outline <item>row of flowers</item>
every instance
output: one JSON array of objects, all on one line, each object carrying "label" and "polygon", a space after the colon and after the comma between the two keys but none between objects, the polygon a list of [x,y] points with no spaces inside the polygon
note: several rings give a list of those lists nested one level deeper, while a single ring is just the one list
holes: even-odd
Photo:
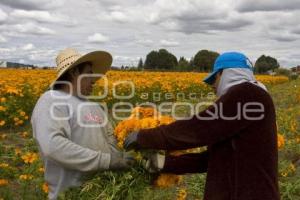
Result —
[{"label": "row of flowers", "polygon": [[[177,72],[134,72],[110,71],[106,74],[106,78],[100,79],[96,84],[94,88],[93,95],[98,97],[104,95],[102,99],[98,99],[97,101],[105,102],[110,109],[116,102],[125,101],[134,104],[146,102],[152,102],[156,103],[167,102],[172,102],[189,100],[198,101],[204,98],[209,98],[212,90],[202,81],[207,74],[205,73],[197,73],[191,72],[187,73]],[[32,110],[39,96],[47,89],[57,73],[53,70],[30,70],[8,69],[0,69],[0,127],[17,127],[22,126],[28,123]],[[282,76],[274,76],[258,75],[257,79],[268,85],[272,85],[287,82],[289,78]]]}]

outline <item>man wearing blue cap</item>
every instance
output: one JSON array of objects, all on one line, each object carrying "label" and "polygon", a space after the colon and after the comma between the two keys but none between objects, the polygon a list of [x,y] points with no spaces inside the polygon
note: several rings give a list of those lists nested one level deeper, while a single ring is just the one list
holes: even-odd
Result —
[{"label": "man wearing blue cap", "polygon": [[179,120],[170,124],[150,129],[143,129],[129,135],[125,141],[125,148],[130,149],[144,149],[177,150],[207,146],[207,151],[200,153],[186,154],[179,156],[152,155],[146,165],[150,171],[173,173],[178,174],[207,172],[204,200],[280,200],[278,185],[278,157],[275,109],[273,102],[264,85],[255,80],[251,63],[245,55],[235,52],[228,52],[219,56],[215,62],[213,72],[204,80],[207,84],[212,85],[218,97],[217,101],[206,109],[188,120]]}]

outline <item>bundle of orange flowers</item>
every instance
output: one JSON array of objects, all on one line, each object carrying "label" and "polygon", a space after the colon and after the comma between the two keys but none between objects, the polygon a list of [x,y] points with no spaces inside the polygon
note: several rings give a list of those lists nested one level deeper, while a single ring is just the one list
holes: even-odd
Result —
[{"label": "bundle of orange flowers", "polygon": [[[118,145],[122,148],[123,147],[123,143],[127,135],[134,131],[141,129],[155,128],[161,125],[165,125],[169,124],[175,120],[169,116],[164,115],[160,115],[156,110],[150,107],[136,107],[132,112],[129,118],[120,122],[115,129],[115,135],[118,141]],[[167,187],[178,184],[181,182],[182,177],[177,175],[171,174],[160,174],[158,178],[155,181],[155,185],[159,187]],[[172,153],[179,155],[178,151]],[[173,152],[169,152],[167,153],[171,153]]]}]

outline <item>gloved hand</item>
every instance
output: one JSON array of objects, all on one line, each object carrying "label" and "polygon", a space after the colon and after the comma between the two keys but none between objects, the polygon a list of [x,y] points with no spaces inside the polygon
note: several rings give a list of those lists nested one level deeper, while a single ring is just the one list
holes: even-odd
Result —
[{"label": "gloved hand", "polygon": [[165,161],[165,155],[159,154],[160,153],[155,153],[153,154],[152,154],[141,163],[143,163],[143,167],[150,173],[157,173],[161,171],[164,167]]},{"label": "gloved hand", "polygon": [[137,140],[138,132],[136,131],[137,132],[133,132],[129,134],[126,138],[124,142],[124,148],[128,150],[132,150],[135,149],[135,150],[139,149],[139,146]]},{"label": "gloved hand", "polygon": [[114,170],[118,170],[127,169],[134,165],[136,161],[132,152],[124,152],[120,151],[122,152],[115,152],[111,153],[111,158],[110,162],[109,169]]}]

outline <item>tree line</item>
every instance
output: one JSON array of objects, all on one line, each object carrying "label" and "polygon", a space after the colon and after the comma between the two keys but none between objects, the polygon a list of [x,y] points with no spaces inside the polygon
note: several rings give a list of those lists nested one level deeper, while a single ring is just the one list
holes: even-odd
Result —
[{"label": "tree line", "polygon": [[[180,57],[178,61],[176,56],[171,53],[165,49],[160,49],[157,51],[153,50],[147,54],[145,61],[140,58],[137,68],[140,70],[145,70],[168,71],[189,71],[204,72],[208,72],[212,71],[214,63],[219,54],[220,53],[208,50],[200,50],[189,60],[184,57]],[[265,73],[270,71],[274,71],[276,69],[280,67],[280,65],[276,58],[270,56],[262,55],[256,61],[254,65],[254,71],[257,73]]]}]

